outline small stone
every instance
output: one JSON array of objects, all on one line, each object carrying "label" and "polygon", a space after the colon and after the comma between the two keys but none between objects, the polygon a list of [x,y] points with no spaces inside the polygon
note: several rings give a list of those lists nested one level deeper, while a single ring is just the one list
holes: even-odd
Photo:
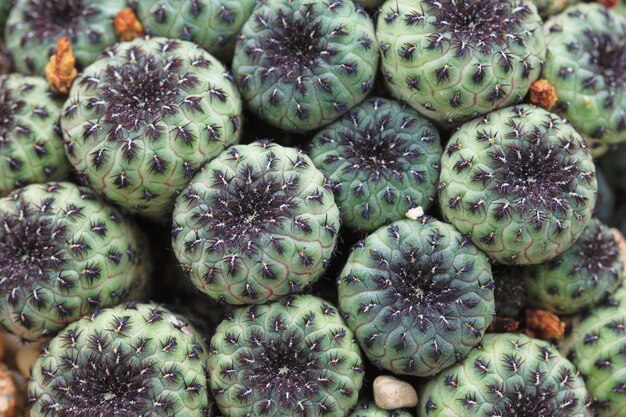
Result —
[{"label": "small stone", "polygon": [[526,324],[527,328],[526,333],[528,336],[538,338],[544,340],[559,340],[563,338],[565,334],[565,323],[555,314],[550,311],[530,309],[526,311]]},{"label": "small stone", "polygon": [[530,88],[530,99],[531,103],[535,104],[542,107],[547,110],[550,110],[556,103],[558,99],[555,88],[545,79],[539,79],[532,84]]},{"label": "small stone", "polygon": [[32,367],[37,359],[40,353],[41,349],[41,343],[30,343],[25,345],[16,353],[16,366],[18,371],[27,379],[30,375],[30,371]]},{"label": "small stone", "polygon": [[380,376],[375,379],[373,384],[374,398],[376,405],[381,408],[387,410],[392,410],[402,408],[409,408],[416,407],[418,403],[418,398],[417,393],[413,387],[408,383],[396,378],[392,376]]},{"label": "small stone", "polygon": [[406,216],[408,218],[412,220],[416,220],[419,218],[423,217],[425,213],[423,208],[420,206],[411,209],[407,211]]}]

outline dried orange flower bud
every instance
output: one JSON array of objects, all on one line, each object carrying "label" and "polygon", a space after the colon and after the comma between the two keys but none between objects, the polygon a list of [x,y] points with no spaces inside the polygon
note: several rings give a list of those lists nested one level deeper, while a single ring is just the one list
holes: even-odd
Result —
[{"label": "dried orange flower bud", "polygon": [[63,94],[68,94],[74,80],[78,75],[75,65],[76,61],[73,52],[72,45],[67,37],[63,35],[57,42],[57,48],[55,54],[51,56],[49,61],[45,68],[46,77],[53,90]]},{"label": "dried orange flower bud", "polygon": [[4,364],[0,364],[0,416],[5,417],[14,417],[17,415],[17,411],[19,399],[19,395],[17,387],[11,373]]},{"label": "dried orange flower bud", "polygon": [[128,7],[120,11],[115,17],[114,24],[116,33],[121,41],[131,41],[144,35],[142,23],[137,18],[132,8]]},{"label": "dried orange flower bud", "polygon": [[547,340],[558,340],[563,338],[565,334],[565,323],[561,321],[557,315],[547,311],[530,309],[526,311],[526,318],[527,334],[532,337]]},{"label": "dried orange flower bud", "polygon": [[530,91],[530,101],[534,104],[538,105],[547,110],[553,107],[556,103],[558,99],[557,96],[556,91],[552,85],[548,81],[544,79],[540,79],[531,84]]},{"label": "dried orange flower bud", "polygon": [[598,2],[608,8],[614,8],[618,5],[618,1],[620,0],[598,0]]}]

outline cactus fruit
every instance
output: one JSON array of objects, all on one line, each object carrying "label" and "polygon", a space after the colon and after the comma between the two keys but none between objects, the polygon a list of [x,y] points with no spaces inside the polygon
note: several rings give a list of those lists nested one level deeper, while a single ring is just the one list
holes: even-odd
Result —
[{"label": "cactus fruit", "polygon": [[521,105],[500,110],[463,125],[451,138],[442,160],[439,201],[444,217],[462,233],[469,234],[477,247],[499,263],[514,264],[538,264],[555,257],[569,248],[581,234],[591,217],[595,205],[597,189],[594,164],[585,140],[563,119],[540,108]]},{"label": "cactus fruit", "polygon": [[558,98],[557,107],[580,133],[589,137],[593,147],[599,146],[597,153],[603,152],[604,146],[626,141],[626,18],[598,4],[581,4],[570,7],[547,23],[546,30],[549,45],[543,75],[555,88]]},{"label": "cactus fruit", "polygon": [[112,208],[96,199],[92,190],[65,182],[35,184],[16,190],[0,201],[0,321],[5,328],[24,339],[33,340],[49,337],[70,323],[95,310],[123,302],[146,281],[151,268],[144,238],[133,225]]},{"label": "cactus fruit", "polygon": [[346,417],[357,402],[358,393],[362,385],[364,369],[359,349],[353,338],[352,332],[345,325],[337,309],[321,299],[308,295],[285,298],[270,304],[241,307],[219,325],[210,343],[208,366],[212,392],[219,408],[225,417],[273,415],[277,416]]},{"label": "cactus fruit", "polygon": [[419,221],[401,220],[376,231],[355,247],[340,275],[338,286],[339,303],[349,326],[354,332],[358,343],[375,366],[400,374],[419,376],[433,375],[460,360],[479,342],[493,318],[495,305],[491,269],[487,257],[481,253],[463,236],[451,226],[428,217],[422,217]]},{"label": "cactus fruit", "polygon": [[570,356],[573,362],[584,376],[588,390],[593,398],[595,417],[621,417],[626,407],[626,357],[623,352],[626,344],[626,336],[624,330],[626,319],[626,287],[622,287],[602,306],[594,309],[592,313],[574,327],[574,331],[565,345],[570,347]]},{"label": "cactus fruit", "polygon": [[134,416],[170,416],[203,417],[212,415],[213,403],[210,396],[205,368],[208,357],[208,350],[200,334],[184,319],[157,305],[129,303],[112,308],[98,311],[70,325],[44,347],[34,366],[28,388],[31,407],[30,417]]},{"label": "cactus fruit", "polygon": [[418,406],[418,417],[463,417],[467,416],[486,417],[506,416],[511,417],[589,417],[593,415],[589,407],[590,399],[583,380],[578,374],[574,366],[548,343],[519,334],[487,334],[478,348],[473,350],[463,362],[446,370],[425,384],[420,396],[421,400]]},{"label": "cactus fruit", "polygon": [[492,265],[492,274],[495,285],[494,298],[495,296],[496,317],[503,317],[514,318],[518,317],[526,305],[527,301],[527,290],[522,267],[516,266],[497,264]]},{"label": "cactus fruit", "polygon": [[161,38],[151,38],[122,43],[110,48],[104,57],[87,68],[74,83],[61,120],[70,160],[86,183],[115,203],[143,216],[160,219],[170,212],[176,195],[202,166],[239,138],[242,108],[239,94],[222,64],[195,44]]},{"label": "cactus fruit", "polygon": [[47,83],[43,78],[23,76],[19,74],[0,76],[0,159],[0,197],[4,196],[14,189],[28,184],[61,179],[68,174],[71,166],[65,155],[63,139],[58,123],[62,108],[62,104],[50,90]]},{"label": "cactus fruit", "polygon": [[608,295],[612,294],[622,283],[623,278],[624,262],[621,258],[615,237],[609,228],[596,219],[592,219],[587,226],[583,233],[572,247],[555,258],[540,265],[534,265],[524,268],[527,285],[528,298],[534,306],[561,314],[574,314],[597,305]]},{"label": "cactus fruit", "polygon": [[463,122],[496,109],[521,102],[532,84],[540,75],[546,51],[541,19],[534,4],[526,0],[460,0],[448,1],[426,0],[390,0],[383,4],[378,17],[377,36],[382,57],[382,70],[388,88],[392,95],[404,101],[429,118],[442,123]]},{"label": "cactus fruit", "polygon": [[112,20],[125,6],[125,0],[17,0],[9,16],[5,31],[5,39],[12,54],[14,66],[19,72],[44,76],[45,67],[50,56],[55,52],[57,40],[63,36],[67,36],[71,42],[78,65],[82,68],[94,62],[107,46],[114,44],[117,40]]},{"label": "cactus fruit", "polygon": [[243,27],[240,40],[236,45],[233,64],[233,70],[244,100],[252,111],[271,124],[288,131],[304,132],[319,128],[333,121],[362,101],[372,88],[378,64],[378,53],[375,43],[375,33],[373,23],[365,11],[351,0],[276,0],[269,2],[261,2]]},{"label": "cactus fruit", "polygon": [[212,54],[222,57],[228,57],[232,55],[237,34],[251,14],[257,0],[193,0],[189,1],[171,0],[133,0],[139,18],[148,34],[194,42],[205,48]]},{"label": "cactus fruit", "polygon": [[368,400],[360,400],[350,416],[351,417],[412,417],[412,414],[407,410],[402,409],[388,410],[382,409],[375,404],[374,401]]},{"label": "cactus fruit", "polygon": [[248,145],[233,146],[209,163],[205,170],[196,175],[178,198],[174,212],[173,247],[179,262],[199,289],[213,298],[231,304],[257,304],[274,300],[284,295],[304,291],[321,276],[335,248],[339,226],[339,212],[331,192],[324,188],[324,176],[313,164],[309,157],[296,149],[283,147],[266,141],[261,141]]},{"label": "cactus fruit", "polygon": [[407,211],[418,207],[429,208],[434,200],[440,168],[441,148],[439,134],[434,125],[414,110],[397,102],[380,98],[371,98],[353,109],[340,120],[324,128],[313,139],[310,155],[313,162],[326,176],[335,192],[335,197],[341,213],[343,224],[350,228],[372,231],[388,223],[405,218]]}]

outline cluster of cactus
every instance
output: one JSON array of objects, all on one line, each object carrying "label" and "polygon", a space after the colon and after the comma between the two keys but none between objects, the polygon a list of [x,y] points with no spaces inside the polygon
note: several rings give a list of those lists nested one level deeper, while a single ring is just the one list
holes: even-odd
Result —
[{"label": "cluster of cactus", "polygon": [[[30,417],[140,416],[463,417],[622,417],[626,406],[626,290],[622,286],[626,267],[626,47],[626,2],[547,0],[0,0],[0,52],[6,47],[14,73],[0,76],[0,326],[19,339],[43,346],[26,385]],[[391,373],[422,391],[413,410],[381,401],[374,377]]]}]

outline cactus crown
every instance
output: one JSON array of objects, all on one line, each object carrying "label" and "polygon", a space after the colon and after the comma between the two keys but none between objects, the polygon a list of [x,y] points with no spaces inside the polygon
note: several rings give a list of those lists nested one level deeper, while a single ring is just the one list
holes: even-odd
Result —
[{"label": "cactus crown", "polygon": [[75,39],[75,33],[85,28],[80,27],[82,19],[87,19],[97,15],[100,11],[96,7],[84,5],[82,0],[30,0],[27,5],[24,11],[24,15],[25,21],[29,26],[35,35],[40,38],[46,38],[49,34],[62,33],[67,33],[71,39]]},{"label": "cactus crown", "polygon": [[[253,332],[249,340],[257,347],[252,353],[243,353],[238,359],[238,365],[255,390],[267,398],[278,401],[287,408],[297,413],[304,412],[300,408],[300,398],[314,395],[319,392],[319,384],[324,383],[324,378],[319,378],[321,370],[319,360],[314,353],[300,348],[303,344],[302,338],[293,332],[287,332],[283,337],[265,338],[259,333]],[[274,323],[278,327],[284,327],[282,323]],[[280,322],[280,316],[274,319]],[[293,395],[297,393],[301,395]]]},{"label": "cactus crown", "polygon": [[[375,278],[379,290],[384,291],[387,300],[397,303],[398,308],[397,312],[400,316],[409,315],[420,318],[419,323],[424,324],[423,320],[425,317],[444,316],[449,308],[460,296],[460,289],[454,285],[454,281],[447,283],[443,280],[434,280],[436,275],[445,273],[450,266],[441,254],[430,255],[424,253],[418,248],[410,246],[407,250],[401,250],[402,261],[392,267],[391,284],[385,276],[379,276]],[[370,250],[371,256],[383,267],[389,263],[375,250]],[[432,246],[436,247],[441,236],[433,232],[431,239]],[[399,233],[396,225],[389,226],[390,234]],[[463,267],[464,272],[470,272],[474,267],[469,263]]]},{"label": "cactus crown", "polygon": [[[607,233],[600,229],[597,233],[590,235],[583,235],[576,244],[577,251],[575,260],[577,261],[572,267],[574,273],[585,271],[592,274],[596,274],[600,272],[614,267],[615,263],[619,256],[619,250],[612,234]],[[559,258],[555,258],[554,262],[559,264],[563,260]]]},{"label": "cactus crown", "polygon": [[[290,195],[290,191],[299,189],[300,176],[281,177],[269,174],[244,164],[231,178],[221,170],[216,170],[213,176],[216,183],[232,186],[225,187],[218,193],[211,197],[212,203],[211,212],[202,212],[194,215],[201,225],[216,233],[227,245],[239,247],[242,242],[257,236],[264,231],[280,226],[298,206],[298,202]],[[269,153],[265,161],[268,168],[272,167],[278,160],[274,153]],[[237,149],[233,148],[227,152],[234,159],[240,158]],[[306,166],[307,162],[299,156],[295,166]],[[190,201],[196,197],[193,191],[189,191],[184,197]],[[268,141],[265,146],[270,146]]]},{"label": "cactus crown", "polygon": [[[491,45],[496,44],[500,45],[510,40],[519,43],[523,43],[523,36],[518,33],[525,18],[531,14],[531,9],[520,1],[517,7],[513,7],[512,2],[499,0],[466,0],[448,1],[428,0],[424,2],[429,6],[428,14],[435,16],[434,25],[439,31],[449,34],[452,46],[460,56],[470,52],[473,47],[485,54],[493,53]],[[406,16],[406,21],[408,25],[420,24],[425,17],[423,13],[415,11]],[[435,48],[442,40],[438,34],[432,34],[430,40],[430,47]]]},{"label": "cactus crown", "polygon": [[[312,70],[318,67],[319,60],[327,61],[335,55],[337,51],[325,45],[322,41],[324,33],[316,15],[314,3],[307,3],[299,10],[279,10],[271,22],[267,22],[267,16],[256,14],[254,18],[257,24],[262,27],[271,25],[267,35],[262,38],[258,47],[246,50],[247,55],[266,54],[270,66],[265,67],[261,70],[267,75],[277,69],[282,76],[282,81],[296,83],[300,75],[306,70]],[[296,17],[297,12],[302,17]]]},{"label": "cactus crown", "polygon": [[[400,162],[404,160],[412,162],[422,156],[418,149],[409,149],[410,144],[405,137],[395,135],[391,132],[386,131],[387,126],[393,122],[393,114],[387,113],[378,116],[372,121],[364,125],[359,119],[359,115],[352,111],[348,116],[356,130],[350,131],[341,131],[339,135],[343,143],[341,155],[331,154],[326,157],[325,163],[333,163],[340,157],[352,163],[343,169],[348,172],[359,170],[372,175],[375,182],[386,176],[392,176],[401,177]],[[418,121],[414,118],[406,117],[401,122],[402,128],[406,128]],[[425,142],[432,142],[437,139],[433,133],[419,138]],[[375,99],[373,108],[377,109],[383,102],[379,99]],[[322,136],[321,143],[326,143],[333,139]]]},{"label": "cactus crown", "polygon": [[[589,29],[585,31],[585,36],[589,39],[591,48],[589,48],[590,57],[592,65],[597,66],[597,73],[602,75],[607,86],[614,88],[626,85],[626,39],[622,38],[616,43],[615,37],[607,33],[599,33]],[[594,83],[593,75],[587,82]]]},{"label": "cactus crown", "polygon": [[[61,402],[73,406],[60,409],[57,414],[60,417],[79,417],[91,414],[96,411],[102,415],[129,417],[140,415],[147,411],[147,405],[151,402],[149,396],[152,388],[149,379],[155,377],[157,372],[152,362],[132,360],[133,350],[121,348],[111,349],[111,341],[106,334],[93,336],[89,342],[92,352],[85,356],[79,355],[75,358],[68,358],[66,362],[60,365],[61,372],[68,372],[71,376],[67,377],[54,388]],[[112,328],[124,328],[129,317],[117,317],[111,324]],[[74,329],[62,335],[66,343],[71,343],[76,336]],[[160,399],[161,408],[168,410],[167,399]],[[136,348],[141,349],[141,345],[146,343],[146,339],[138,341]],[[98,352],[112,349],[104,355]]]},{"label": "cactus crown", "polygon": [[0,294],[8,295],[10,302],[13,296],[12,290],[18,287],[31,288],[33,283],[38,280],[47,280],[49,272],[58,268],[65,260],[61,246],[65,239],[65,226],[52,224],[47,220],[39,218],[38,213],[50,214],[51,206],[45,203],[41,207],[35,208],[27,203],[20,203],[18,210],[18,215],[11,213],[3,213],[0,217],[0,276],[4,279],[0,280]]}]

